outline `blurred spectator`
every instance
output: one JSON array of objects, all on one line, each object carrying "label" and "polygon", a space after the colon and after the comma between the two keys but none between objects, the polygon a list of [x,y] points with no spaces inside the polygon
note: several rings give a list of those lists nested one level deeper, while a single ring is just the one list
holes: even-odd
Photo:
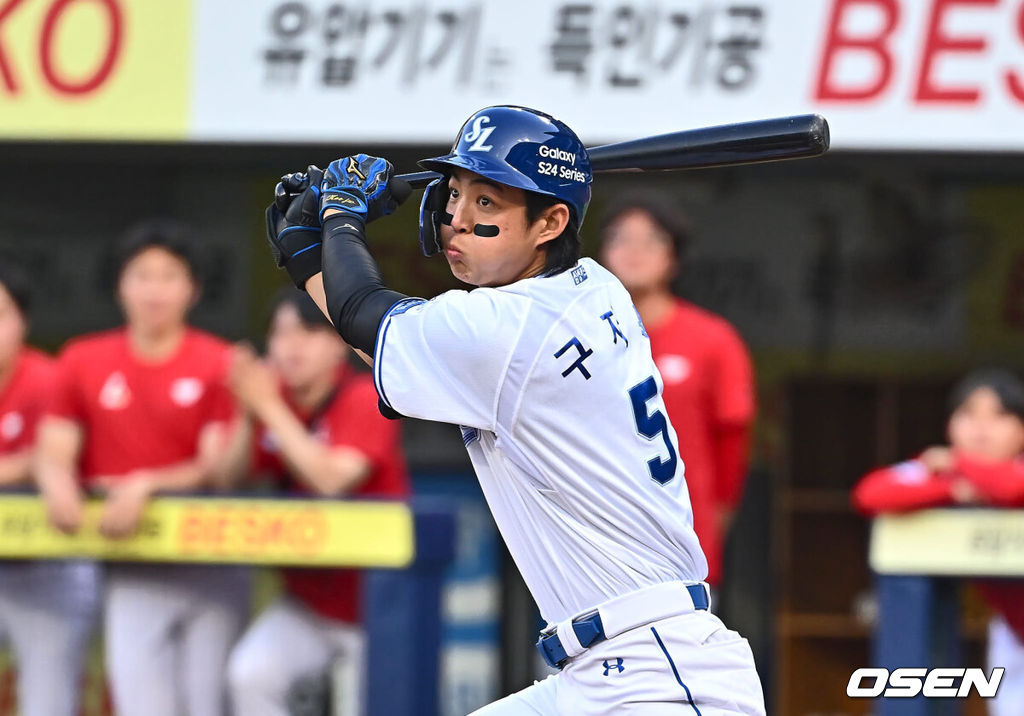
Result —
[{"label": "blurred spectator", "polygon": [[[0,638],[11,644],[18,673],[19,712],[25,716],[72,716],[77,710],[83,662],[98,605],[98,569],[94,563],[45,561],[0,561]],[[31,465],[37,425],[54,384],[54,364],[47,356],[24,345],[30,305],[30,281],[7,260],[0,265],[0,487],[31,485]]]},{"label": "blurred spectator", "polygon": [[[147,502],[157,493],[194,491],[211,483],[225,454],[227,428],[235,409],[225,381],[230,355],[227,343],[188,326],[185,318],[199,295],[199,275],[185,228],[169,222],[153,222],[131,230],[119,245],[117,295],[127,326],[71,340],[60,355],[54,399],[40,427],[38,476],[52,523],[63,532],[75,532],[83,525],[83,489],[105,493],[99,528],[109,538],[127,537],[139,528]],[[145,565],[108,563],[104,611],[107,669],[117,713],[123,716],[221,716],[226,706],[225,667],[230,649],[242,628],[250,589],[242,568],[198,565]]]},{"label": "blurred spectator", "polygon": [[709,564],[708,583],[720,587],[723,543],[742,492],[747,469],[750,431],[755,412],[753,372],[748,351],[734,328],[722,318],[674,296],[670,286],[680,273],[683,253],[690,236],[687,218],[663,197],[640,195],[621,200],[608,210],[600,228],[602,263],[619,278],[631,295],[650,340],[652,354],[663,381],[663,399],[677,437],[694,517],[694,527]]},{"label": "blurred spectator", "polygon": [[[248,465],[252,441],[238,440],[233,448],[235,473],[270,473],[288,490],[319,495],[397,498],[408,496],[409,487],[400,442],[400,423],[382,418],[377,409],[377,397],[371,378],[345,363],[350,351],[306,293],[288,287],[274,299],[268,341],[269,367],[246,348],[238,349],[230,380],[236,396],[260,426],[255,435],[254,465]],[[360,581],[357,569],[283,569],[286,595],[267,609],[246,633],[232,654],[229,672],[235,713],[268,716],[290,714],[289,704],[309,699],[308,689],[322,693],[332,670],[340,675],[335,703],[342,703],[339,713],[362,714],[365,636],[360,625]]]},{"label": "blurred spectator", "polygon": [[[958,504],[978,504],[1007,507],[1024,506],[1024,383],[1006,370],[983,369],[969,374],[957,384],[950,396],[950,415],[947,428],[950,445],[930,447],[915,459],[871,472],[860,481],[853,491],[853,503],[863,513],[871,516],[884,512],[897,512]],[[1024,580],[991,580],[978,583],[979,591],[998,615],[990,622],[988,656],[989,666],[1006,668],[997,696],[988,705],[993,716],[1018,716],[1024,703]]]}]

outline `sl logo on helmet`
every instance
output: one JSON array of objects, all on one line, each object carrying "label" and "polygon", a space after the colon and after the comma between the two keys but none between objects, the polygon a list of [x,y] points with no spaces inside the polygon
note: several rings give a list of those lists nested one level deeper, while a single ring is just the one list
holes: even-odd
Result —
[{"label": "sl logo on helmet", "polygon": [[489,117],[485,115],[474,118],[472,125],[472,129],[463,136],[464,142],[473,142],[466,151],[488,151],[492,149],[492,145],[484,144],[495,129],[494,126],[483,127],[482,125],[491,123]]}]

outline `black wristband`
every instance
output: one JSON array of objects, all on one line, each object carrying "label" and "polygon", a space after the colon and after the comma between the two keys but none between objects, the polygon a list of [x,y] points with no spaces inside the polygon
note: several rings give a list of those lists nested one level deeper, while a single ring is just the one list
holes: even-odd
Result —
[{"label": "black wristband", "polygon": [[345,235],[356,236],[365,243],[365,219],[359,215],[339,211],[324,218],[322,222],[324,241],[328,240],[332,237],[341,237]]},{"label": "black wristband", "polygon": [[305,290],[307,281],[322,270],[322,243],[317,243],[288,258],[284,266],[289,275],[297,288]]}]

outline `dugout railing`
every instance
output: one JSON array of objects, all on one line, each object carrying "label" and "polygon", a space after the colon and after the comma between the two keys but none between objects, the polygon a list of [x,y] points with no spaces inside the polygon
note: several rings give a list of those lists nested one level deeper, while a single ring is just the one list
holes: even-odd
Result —
[{"label": "dugout railing", "polygon": [[362,611],[367,637],[366,713],[393,716],[434,716],[439,713],[439,687],[442,622],[441,595],[445,571],[455,555],[455,518],[451,506],[442,500],[417,498],[407,503],[308,499],[255,499],[233,496],[158,497],[151,502],[135,535],[123,540],[107,540],[96,530],[101,506],[98,500],[88,501],[83,530],[70,537],[50,528],[42,501],[32,494],[0,494],[0,559],[89,559],[136,562],[181,562],[270,566],[349,567],[364,569]]}]

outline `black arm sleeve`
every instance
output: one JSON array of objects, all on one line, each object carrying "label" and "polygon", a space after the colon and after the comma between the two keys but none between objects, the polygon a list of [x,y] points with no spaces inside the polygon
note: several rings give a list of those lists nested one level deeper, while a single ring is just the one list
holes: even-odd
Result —
[{"label": "black arm sleeve", "polygon": [[395,303],[407,297],[384,286],[378,265],[371,255],[366,244],[363,220],[348,214],[334,214],[323,221],[323,246],[322,271],[328,311],[337,331],[348,344],[373,357],[377,333],[382,319]]}]

